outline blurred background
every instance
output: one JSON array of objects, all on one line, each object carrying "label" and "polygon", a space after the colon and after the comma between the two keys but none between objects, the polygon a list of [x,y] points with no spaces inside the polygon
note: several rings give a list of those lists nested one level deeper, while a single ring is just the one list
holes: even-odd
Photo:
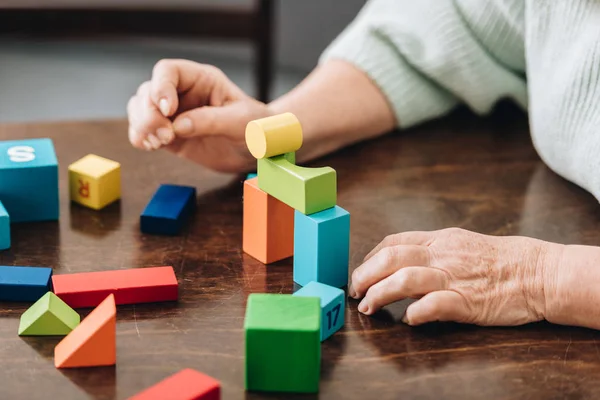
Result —
[{"label": "blurred background", "polygon": [[320,53],[353,18],[364,4],[363,0],[0,0],[0,122],[75,120],[125,117],[127,101],[141,83],[149,78],[154,63],[163,58],[183,58],[216,65],[248,93],[263,100],[274,98],[294,87],[316,64]]}]

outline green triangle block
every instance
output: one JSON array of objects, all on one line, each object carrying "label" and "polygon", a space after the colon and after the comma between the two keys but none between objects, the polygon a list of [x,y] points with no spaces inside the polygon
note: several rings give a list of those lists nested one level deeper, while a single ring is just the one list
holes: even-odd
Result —
[{"label": "green triangle block", "polygon": [[80,322],[80,315],[52,292],[48,292],[35,303],[26,311],[21,316],[18,334],[21,336],[64,336],[71,332]]}]

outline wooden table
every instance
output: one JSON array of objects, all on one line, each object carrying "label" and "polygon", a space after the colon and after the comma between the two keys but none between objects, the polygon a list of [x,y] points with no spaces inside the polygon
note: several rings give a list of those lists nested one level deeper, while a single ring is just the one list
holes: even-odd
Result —
[{"label": "wooden table", "polygon": [[[52,137],[60,160],[61,222],[13,225],[13,249],[0,253],[0,265],[52,266],[56,274],[83,271],[173,265],[182,289],[178,304],[152,304],[118,307],[118,359],[116,367],[57,371],[53,366],[53,348],[59,339],[17,337],[18,320],[27,304],[0,304],[0,399],[124,399],[185,367],[193,367],[222,381],[224,399],[296,398],[290,395],[269,395],[244,392],[244,345],[242,325],[247,294],[258,292],[291,293],[293,289],[291,259],[266,267],[241,252],[242,178],[212,173],[163,152],[146,153],[135,150],[127,143],[125,122],[108,122],[0,126],[0,140],[30,137]],[[524,116],[510,111],[483,121],[462,113],[418,129],[356,146],[318,161],[315,165],[330,165],[338,171],[339,204],[352,213],[351,270],[360,264],[363,256],[387,234],[408,230],[430,230],[456,226],[496,235],[520,234],[566,243],[598,244],[600,240],[600,208],[592,196],[554,175],[544,166],[532,148]],[[373,318],[357,314],[355,300],[348,301],[346,327],[323,344],[321,395],[297,398],[346,399],[521,399],[588,398],[600,396],[600,334],[594,331],[540,323],[518,328],[483,328],[440,323],[413,329],[399,322],[407,303],[401,301]],[[98,213],[69,203],[67,192],[67,165],[91,152],[122,162],[123,200]],[[198,210],[186,234],[171,238],[141,235],[138,226],[139,214],[158,184],[165,182],[198,186]]]}]

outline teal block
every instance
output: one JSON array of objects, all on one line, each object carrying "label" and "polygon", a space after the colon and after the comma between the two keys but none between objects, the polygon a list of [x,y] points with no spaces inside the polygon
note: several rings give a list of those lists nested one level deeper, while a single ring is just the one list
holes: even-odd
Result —
[{"label": "teal block", "polygon": [[290,160],[290,155],[295,153],[288,154],[257,160],[258,182],[259,188],[274,197],[293,208],[305,214],[312,214],[335,206],[337,197],[337,178],[336,171],[330,167],[314,168],[306,168],[295,165],[295,160]]},{"label": "teal block", "polygon": [[17,222],[53,220],[58,220],[59,214],[58,163],[52,141],[48,139],[28,139],[30,140],[6,141],[0,141],[0,199],[8,213],[12,223]]},{"label": "teal block", "polygon": [[293,296],[310,297],[316,297],[320,299],[321,311],[321,332],[320,336],[322,342],[340,329],[344,325],[345,319],[345,292],[341,289],[317,282],[312,281],[294,293]]},{"label": "teal block", "polygon": [[257,175],[256,173],[248,173],[246,177],[246,180],[252,179],[258,176]]},{"label": "teal block", "polygon": [[0,250],[5,250],[11,247],[10,233],[10,219],[9,215],[1,202],[0,203]]},{"label": "teal block", "polygon": [[296,210],[294,221],[294,245],[293,278],[295,282],[302,286],[307,285],[311,280],[339,288],[347,285],[348,281],[350,226],[350,213],[338,206],[307,216]]},{"label": "teal block", "polygon": [[315,393],[319,387],[321,354],[320,339],[320,331],[321,311],[319,298],[311,297],[303,297],[281,294],[251,294],[248,298],[244,327],[246,343],[246,366],[245,371],[246,389],[252,391]]}]

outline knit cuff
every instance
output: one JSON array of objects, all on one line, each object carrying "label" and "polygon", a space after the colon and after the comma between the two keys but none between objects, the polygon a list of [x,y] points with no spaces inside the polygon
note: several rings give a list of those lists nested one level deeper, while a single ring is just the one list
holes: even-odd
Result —
[{"label": "knit cuff", "polygon": [[423,75],[410,65],[386,37],[375,28],[364,23],[360,24],[354,23],[333,42],[325,51],[319,59],[320,64],[333,59],[343,60],[350,63],[367,74],[378,87],[387,99],[397,119],[398,127],[406,128],[433,118],[438,117],[450,111],[459,102],[453,95]]}]

